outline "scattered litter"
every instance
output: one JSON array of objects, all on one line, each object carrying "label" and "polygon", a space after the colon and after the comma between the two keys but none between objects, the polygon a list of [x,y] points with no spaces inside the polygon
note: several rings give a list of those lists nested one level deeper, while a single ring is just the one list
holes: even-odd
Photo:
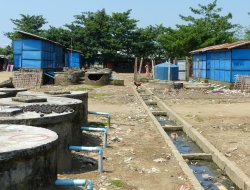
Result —
[{"label": "scattered litter", "polygon": [[113,142],[122,142],[123,140],[123,138],[116,137],[112,137],[111,140]]},{"label": "scattered litter", "polygon": [[129,158],[124,158],[124,162],[126,163],[130,163],[132,161],[132,157],[127,157]]},{"label": "scattered litter", "polygon": [[164,158],[159,158],[152,160],[157,163],[160,163],[168,161]]},{"label": "scattered litter", "polygon": [[154,168],[154,167],[150,169],[143,168],[141,172],[139,173],[149,173],[147,174],[156,173],[160,173],[160,170],[158,168]]}]

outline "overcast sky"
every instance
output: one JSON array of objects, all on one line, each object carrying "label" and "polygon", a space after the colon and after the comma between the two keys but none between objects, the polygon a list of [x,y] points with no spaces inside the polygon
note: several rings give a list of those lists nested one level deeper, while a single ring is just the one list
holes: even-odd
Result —
[{"label": "overcast sky", "polygon": [[[186,15],[190,15],[191,12],[189,7],[197,7],[198,3],[205,4],[213,1],[209,0],[1,0],[0,23],[0,46],[4,46],[12,42],[3,35],[6,32],[12,31],[13,27],[14,27],[10,20],[12,18],[19,18],[19,14],[42,15],[47,19],[48,23],[45,27],[46,29],[50,25],[58,27],[70,22],[73,20],[73,16],[82,12],[99,10],[105,8],[107,13],[118,12],[122,12],[132,8],[132,12],[131,16],[139,21],[138,25],[142,27],[149,25],[161,24],[173,27],[177,24],[183,23],[179,17],[179,14]],[[223,13],[231,12],[233,14],[233,18],[232,22],[236,24],[240,24],[246,27],[250,26],[250,16],[246,13],[250,12],[250,0],[218,0],[218,5],[223,8]]]}]

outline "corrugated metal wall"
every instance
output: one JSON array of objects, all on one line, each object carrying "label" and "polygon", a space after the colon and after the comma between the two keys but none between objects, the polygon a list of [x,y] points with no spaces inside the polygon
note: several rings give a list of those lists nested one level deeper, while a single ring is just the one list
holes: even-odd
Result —
[{"label": "corrugated metal wall", "polygon": [[204,53],[194,54],[193,57],[193,77],[196,78],[205,78],[219,81],[228,82],[235,82],[235,75],[250,75],[250,49],[231,49],[233,50],[216,51],[212,51]]},{"label": "corrugated metal wall", "polygon": [[73,53],[69,53],[65,54],[65,65],[66,67],[75,68],[80,68],[81,66],[81,57],[80,53],[72,52]]},{"label": "corrugated metal wall", "polygon": [[[164,80],[168,80],[168,69],[169,63],[162,63],[155,66],[155,79]],[[171,64],[170,71],[171,75],[170,73],[170,79],[173,80],[178,80],[179,68],[179,67],[173,64]]]},{"label": "corrugated metal wall", "polygon": [[14,60],[14,64],[15,68],[23,68],[42,69],[51,69],[62,68],[63,66],[63,48],[52,43],[40,40],[31,40],[27,39],[29,40],[14,40],[13,42]]}]

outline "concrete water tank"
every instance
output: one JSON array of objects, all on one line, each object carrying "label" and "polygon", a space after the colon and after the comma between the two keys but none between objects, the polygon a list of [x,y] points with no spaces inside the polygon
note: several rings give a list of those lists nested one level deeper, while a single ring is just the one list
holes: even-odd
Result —
[{"label": "concrete water tank", "polygon": [[[168,71],[169,63],[167,62],[163,63],[162,63],[155,66],[155,79],[162,80],[168,80]],[[173,80],[178,80],[179,69],[177,65],[171,64],[170,69],[170,79]]]},{"label": "concrete water tank", "polygon": [[20,125],[2,124],[0,127],[0,178],[1,190],[8,190],[13,189],[19,190],[32,189],[41,190],[50,189],[54,186],[54,182],[57,178],[57,159],[56,150],[58,143],[58,137],[56,133],[44,128],[33,127],[24,125]]}]

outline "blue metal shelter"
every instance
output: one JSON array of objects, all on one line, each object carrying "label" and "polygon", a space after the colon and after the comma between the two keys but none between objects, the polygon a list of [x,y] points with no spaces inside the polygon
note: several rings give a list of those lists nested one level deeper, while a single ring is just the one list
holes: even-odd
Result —
[{"label": "blue metal shelter", "polygon": [[36,35],[21,31],[18,31],[19,34],[21,34],[23,39],[17,40],[13,40],[14,62],[14,66],[17,70],[18,68],[39,69],[50,69],[54,70],[57,69],[62,69],[64,65],[63,52],[63,48],[65,47],[58,43]]},{"label": "blue metal shelter", "polygon": [[229,82],[230,83],[235,82],[235,75],[250,75],[250,41],[241,41],[237,42],[229,44],[229,43],[218,45],[208,47],[196,50],[191,52],[193,59],[193,78],[199,78],[208,79],[225,82]]},{"label": "blue metal shelter", "polygon": [[[169,63],[167,62],[163,63],[162,63],[155,66],[155,79],[164,80],[168,80],[168,71]],[[179,72],[178,66],[173,64],[169,64],[171,65],[170,68],[170,79],[173,80],[178,80],[178,76]]]},{"label": "blue metal shelter", "polygon": [[82,64],[81,63],[81,58],[82,56],[80,51],[72,50],[68,49],[68,53],[65,54],[65,67],[74,68],[81,68]]}]

